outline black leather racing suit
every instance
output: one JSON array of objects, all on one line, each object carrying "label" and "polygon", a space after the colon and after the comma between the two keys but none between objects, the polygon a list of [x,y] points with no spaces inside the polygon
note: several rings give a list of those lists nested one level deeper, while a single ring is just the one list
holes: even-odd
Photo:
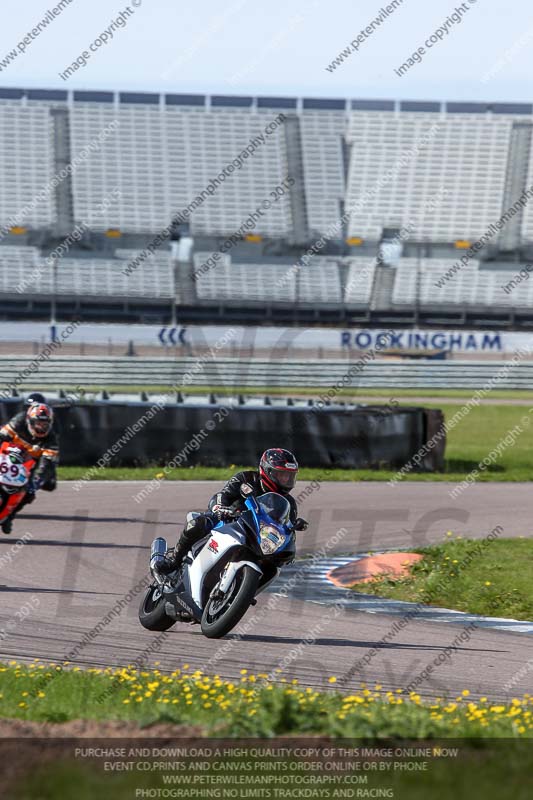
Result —
[{"label": "black leather racing suit", "polygon": [[[219,520],[219,516],[213,511],[214,507],[219,506],[237,511],[243,510],[245,501],[240,491],[242,485],[247,484],[252,487],[254,498],[266,492],[262,487],[258,471],[246,470],[238,473],[228,480],[220,492],[213,495],[208,504],[208,510],[187,523],[181,535],[174,552],[174,560],[177,564],[185,555],[195,542],[208,535]],[[284,494],[290,505],[291,509],[290,516],[291,522],[295,523],[298,516],[296,500],[289,494]]]}]

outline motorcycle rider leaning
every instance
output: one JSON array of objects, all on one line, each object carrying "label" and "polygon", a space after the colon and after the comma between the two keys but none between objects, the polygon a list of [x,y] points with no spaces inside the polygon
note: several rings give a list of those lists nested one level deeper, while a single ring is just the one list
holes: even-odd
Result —
[{"label": "motorcycle rider leaning", "polygon": [[3,522],[1,526],[3,533],[11,533],[13,519],[20,510],[35,499],[35,482],[39,481],[41,488],[47,491],[54,491],[57,485],[56,472],[56,464],[59,454],[58,438],[53,425],[54,416],[52,408],[40,399],[45,400],[42,395],[30,395],[26,404],[26,409],[18,413],[0,428],[0,442],[9,441],[29,454],[38,461],[32,472],[26,495],[17,508]]},{"label": "motorcycle rider leaning", "polygon": [[178,568],[186,554],[197,541],[208,535],[214,526],[221,521],[230,522],[245,508],[244,504],[245,500],[241,492],[242,484],[248,484],[253,490],[251,494],[255,497],[268,492],[275,492],[285,496],[291,507],[290,518],[295,530],[307,530],[308,522],[298,517],[296,500],[289,494],[295,484],[298,471],[298,465],[294,456],[290,451],[279,448],[272,448],[265,451],[261,457],[258,470],[247,470],[239,472],[229,479],[220,492],[213,495],[209,502],[207,511],[188,520],[173,553],[167,554],[168,564],[161,572],[170,573]]}]

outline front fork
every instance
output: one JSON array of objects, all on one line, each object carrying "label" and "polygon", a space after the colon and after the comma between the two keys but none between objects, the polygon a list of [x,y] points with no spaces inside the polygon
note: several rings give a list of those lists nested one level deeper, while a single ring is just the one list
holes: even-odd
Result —
[{"label": "front fork", "polygon": [[218,590],[224,594],[228,591],[236,576],[239,569],[243,568],[245,566],[249,566],[256,571],[262,576],[264,574],[260,567],[255,562],[247,561],[230,562],[225,567],[218,585]]}]

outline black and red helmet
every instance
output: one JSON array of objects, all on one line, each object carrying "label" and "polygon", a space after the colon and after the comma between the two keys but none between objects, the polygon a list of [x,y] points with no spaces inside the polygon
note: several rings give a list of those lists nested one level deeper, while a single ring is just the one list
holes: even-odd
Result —
[{"label": "black and red helmet", "polygon": [[260,478],[263,489],[268,492],[273,492],[285,494],[291,491],[295,485],[298,472],[298,464],[295,457],[290,451],[280,448],[272,448],[265,451],[261,457],[259,467]]},{"label": "black and red helmet", "polygon": [[28,408],[26,415],[26,421],[28,428],[33,435],[39,438],[45,438],[49,433],[53,424],[53,411],[49,405],[42,403],[35,403]]}]

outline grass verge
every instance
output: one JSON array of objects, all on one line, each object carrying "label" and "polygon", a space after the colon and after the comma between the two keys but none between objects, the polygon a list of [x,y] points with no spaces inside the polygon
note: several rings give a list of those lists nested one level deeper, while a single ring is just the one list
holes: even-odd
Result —
[{"label": "grass verge", "polygon": [[416,550],[424,556],[422,560],[411,566],[409,576],[404,578],[377,577],[370,582],[358,583],[352,586],[354,590],[391,599],[418,602],[481,615],[512,618],[520,620],[533,620],[533,596],[530,589],[533,584],[533,541],[526,539],[496,539],[480,542],[456,537],[437,545]]},{"label": "grass verge", "polygon": [[138,671],[131,667],[116,669],[68,669],[56,664],[45,665],[35,662],[27,666],[10,662],[0,667],[0,717],[37,721],[62,722],[75,719],[137,721],[142,727],[161,722],[198,725],[206,735],[237,737],[270,737],[278,735],[327,735],[333,737],[392,738],[403,739],[437,737],[501,737],[516,738],[533,736],[533,697],[514,698],[511,704],[493,703],[485,697],[472,703],[467,690],[452,700],[439,699],[426,701],[413,691],[407,697],[402,690],[384,692],[379,685],[371,688],[363,684],[345,694],[335,691],[336,677],[330,677],[331,692],[299,687],[298,682],[275,684],[266,681],[266,675],[253,675],[242,669],[240,681],[226,680],[197,671],[191,672],[186,665],[169,675],[153,670]]}]

